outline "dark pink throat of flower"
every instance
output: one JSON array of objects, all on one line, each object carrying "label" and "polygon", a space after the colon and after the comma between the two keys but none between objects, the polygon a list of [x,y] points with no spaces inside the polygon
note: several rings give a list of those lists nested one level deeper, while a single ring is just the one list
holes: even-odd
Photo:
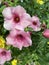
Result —
[{"label": "dark pink throat of flower", "polygon": [[16,36],[18,40],[23,40],[25,38],[20,34]]},{"label": "dark pink throat of flower", "polygon": [[37,25],[37,22],[33,21],[32,25],[33,23],[33,25]]},{"label": "dark pink throat of flower", "polygon": [[4,57],[6,55],[6,51],[2,51],[1,53]]},{"label": "dark pink throat of flower", "polygon": [[20,21],[20,17],[18,15],[14,15],[14,19],[15,23],[18,23]]}]

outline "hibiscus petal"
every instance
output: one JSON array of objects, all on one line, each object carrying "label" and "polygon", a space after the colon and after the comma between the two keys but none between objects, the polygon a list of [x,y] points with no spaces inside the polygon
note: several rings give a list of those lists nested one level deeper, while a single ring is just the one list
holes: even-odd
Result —
[{"label": "hibiscus petal", "polygon": [[22,18],[23,19],[31,21],[31,16],[27,13],[23,13]]},{"label": "hibiscus petal", "polygon": [[5,18],[10,19],[12,18],[11,7],[8,7],[4,9],[2,13]]},{"label": "hibiscus petal", "polygon": [[32,44],[32,42],[31,38],[27,37],[26,36],[26,41],[27,41],[29,46],[33,45]]},{"label": "hibiscus petal", "polygon": [[7,45],[11,45],[15,44],[15,42],[13,38],[9,35],[9,36],[6,37],[6,43]]},{"label": "hibiscus petal", "polygon": [[42,29],[39,27],[34,27],[33,30],[36,31],[40,31]]},{"label": "hibiscus petal", "polygon": [[20,32],[15,29],[14,29],[10,31],[10,35],[13,37],[14,37],[19,33],[17,32]]},{"label": "hibiscus petal", "polygon": [[15,25],[12,21],[13,20],[6,20],[5,22],[4,20],[4,25],[3,25],[5,29],[9,30],[13,29]]},{"label": "hibiscus petal", "polygon": [[30,25],[30,21],[26,20],[21,20],[21,26],[24,28],[28,27]]},{"label": "hibiscus petal", "polygon": [[15,27],[15,29],[24,31],[24,28],[19,24],[18,23]]},{"label": "hibiscus petal", "polygon": [[13,46],[19,48],[21,51],[23,46],[23,41],[20,42],[19,40],[16,40],[16,44],[13,44]]},{"label": "hibiscus petal", "polygon": [[0,57],[0,64],[4,64],[6,62],[6,58]]},{"label": "hibiscus petal", "polygon": [[6,61],[8,61],[13,58],[11,56],[11,51],[9,49],[7,52]]},{"label": "hibiscus petal", "polygon": [[23,43],[23,47],[27,47],[30,46],[26,40],[24,40]]},{"label": "hibiscus petal", "polygon": [[26,10],[21,6],[19,5],[15,7],[13,11],[13,13],[18,14],[20,16],[22,15],[20,14],[26,13]]}]

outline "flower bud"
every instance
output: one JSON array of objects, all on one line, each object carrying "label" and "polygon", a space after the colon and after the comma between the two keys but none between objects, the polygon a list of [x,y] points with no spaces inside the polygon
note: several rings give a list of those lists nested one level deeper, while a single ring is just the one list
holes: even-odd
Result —
[{"label": "flower bud", "polygon": [[46,29],[46,23],[44,21],[43,24],[41,26],[42,29]]},{"label": "flower bud", "polygon": [[47,38],[49,38],[49,29],[45,29],[43,33],[43,36]]}]

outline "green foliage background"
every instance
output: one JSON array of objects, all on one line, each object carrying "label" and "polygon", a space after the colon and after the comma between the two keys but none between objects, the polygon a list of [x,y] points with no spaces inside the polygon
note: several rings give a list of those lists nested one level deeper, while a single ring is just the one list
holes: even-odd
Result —
[{"label": "green foliage background", "polygon": [[[11,47],[13,46],[8,46],[8,49],[11,49],[12,53],[13,60],[15,58],[18,60],[17,65],[35,65],[33,64],[38,65],[49,65],[49,44],[46,43],[49,42],[49,39],[44,38],[42,34],[43,30],[39,31],[41,32],[33,32],[31,36],[32,40],[32,46],[27,48],[23,48],[21,52],[19,49],[15,48]],[[6,30],[3,28],[4,19],[2,14],[2,10],[6,7],[3,3],[6,2],[7,2],[9,6],[15,6],[19,5],[23,6],[26,10],[31,16],[36,15],[40,18],[41,23],[43,23],[43,21],[47,24],[47,28],[49,28],[49,0],[42,0],[45,2],[43,3],[45,4],[41,5],[36,2],[36,0],[25,0],[22,2],[19,0],[14,0],[14,2],[12,2],[9,0],[4,0],[1,5],[0,6],[0,35],[2,35],[5,39],[6,35],[10,32]],[[6,61],[5,65],[11,65],[11,61],[7,62]]]}]

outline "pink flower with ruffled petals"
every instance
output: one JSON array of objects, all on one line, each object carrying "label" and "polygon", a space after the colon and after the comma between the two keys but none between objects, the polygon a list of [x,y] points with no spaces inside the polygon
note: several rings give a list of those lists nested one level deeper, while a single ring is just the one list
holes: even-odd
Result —
[{"label": "pink flower with ruffled petals", "polygon": [[6,50],[1,48],[0,51],[0,64],[2,65],[3,64],[7,61],[11,60],[11,54],[10,50]]},{"label": "pink flower with ruffled petals", "polygon": [[27,32],[15,30],[12,30],[8,36],[6,38],[6,42],[7,40],[6,44],[9,45],[13,45],[11,46],[16,47],[20,49],[21,51],[22,49],[22,47],[27,47],[32,45],[32,41],[29,33]]},{"label": "pink flower with ruffled petals", "polygon": [[43,36],[47,38],[49,38],[49,29],[45,29],[43,33]]},{"label": "pink flower with ruffled petals", "polygon": [[2,13],[4,17],[4,28],[8,30],[16,29],[20,30],[24,30],[24,28],[26,28],[29,24],[30,26],[30,20],[31,18],[29,14],[25,12],[27,11],[21,6],[19,5],[15,7],[8,7],[4,9]]},{"label": "pink flower with ruffled petals", "polygon": [[33,28],[33,31],[40,31],[41,30],[40,26],[41,24],[38,17],[37,16],[33,16],[31,20],[31,25],[29,27]]}]

